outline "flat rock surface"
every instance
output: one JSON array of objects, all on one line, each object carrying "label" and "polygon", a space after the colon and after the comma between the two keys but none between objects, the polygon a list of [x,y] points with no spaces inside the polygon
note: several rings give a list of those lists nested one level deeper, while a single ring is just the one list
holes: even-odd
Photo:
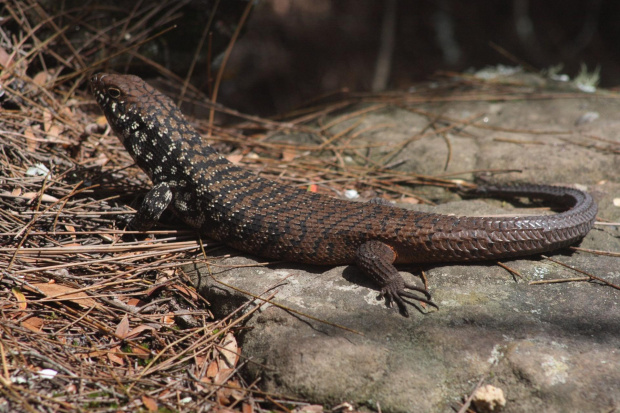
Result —
[{"label": "flat rock surface", "polygon": [[[264,390],[331,405],[348,401],[386,412],[449,411],[473,391],[480,379],[502,390],[506,399],[505,412],[600,412],[620,409],[620,291],[598,282],[577,281],[547,284],[529,284],[533,281],[579,278],[586,276],[540,256],[502,262],[523,276],[518,278],[497,264],[444,265],[402,268],[405,280],[420,284],[419,273],[424,269],[431,292],[440,309],[410,309],[410,317],[406,319],[377,299],[378,291],[353,267],[315,267],[290,264],[255,266],[264,260],[228,250],[234,257],[215,260],[208,268],[189,266],[185,268],[198,291],[210,301],[216,314],[225,315],[249,299],[240,290],[264,297],[275,294],[271,301],[296,311],[291,313],[271,304],[264,304],[249,320],[240,342],[250,378],[260,377]],[[620,229],[604,222],[620,222],[620,139],[619,100],[588,95],[576,99],[573,93],[570,99],[518,100],[507,102],[459,102],[423,106],[419,109],[452,119],[486,118],[479,125],[413,140],[392,157],[402,171],[432,175],[442,174],[449,156],[447,173],[485,169],[520,170],[493,177],[496,182],[525,182],[576,185],[591,192],[599,204],[599,222],[581,244],[582,248],[620,252]],[[361,140],[392,144],[406,141],[429,126],[428,118],[403,108],[387,107],[338,124],[343,129],[358,121],[360,130],[384,123],[392,127],[360,135]],[[547,254],[552,259],[620,285],[620,257],[566,250]],[[406,208],[464,215],[516,214],[524,211],[498,201],[467,200],[449,202],[436,207],[406,204]],[[369,159],[383,159],[392,149],[376,148],[369,152]],[[586,112],[597,112],[599,119],[583,124],[577,120]],[[422,189],[428,194],[439,194],[437,189]],[[471,180],[468,172],[457,177]]]}]

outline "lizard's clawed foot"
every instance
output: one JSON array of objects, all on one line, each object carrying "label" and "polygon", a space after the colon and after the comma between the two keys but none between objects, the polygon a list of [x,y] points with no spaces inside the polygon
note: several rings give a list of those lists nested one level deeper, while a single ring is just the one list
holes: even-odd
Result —
[{"label": "lizard's clawed foot", "polygon": [[134,217],[134,214],[118,214],[115,219],[117,224],[119,228],[123,228],[128,230],[132,228],[131,227],[130,224]]},{"label": "lizard's clawed foot", "polygon": [[[409,315],[407,308],[407,304],[412,305],[416,305],[404,299],[407,298],[423,302],[438,309],[439,308],[431,299],[430,293],[425,289],[405,282],[404,285],[391,284],[386,286],[381,289],[380,297],[385,297],[387,304],[391,306],[394,301],[397,305],[402,316],[408,317]],[[422,293],[426,298],[419,297],[419,295],[405,290],[408,289]]]},{"label": "lizard's clawed foot", "polygon": [[[403,316],[408,317],[407,304],[415,306],[412,302],[405,300],[405,298],[417,300],[438,308],[436,304],[432,302],[430,294],[426,289],[410,284],[406,283],[393,264],[397,256],[395,250],[390,246],[382,241],[374,240],[370,240],[361,245],[356,251],[355,262],[360,269],[370,278],[381,286],[380,297],[385,297],[388,306],[395,302],[399,308],[400,312]],[[427,298],[422,298],[419,294],[415,294],[407,290],[415,291],[423,294]]]}]

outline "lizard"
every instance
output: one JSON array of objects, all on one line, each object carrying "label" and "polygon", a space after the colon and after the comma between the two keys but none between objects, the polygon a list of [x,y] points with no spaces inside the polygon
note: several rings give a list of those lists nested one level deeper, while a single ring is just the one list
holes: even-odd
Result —
[{"label": "lizard", "polygon": [[374,202],[354,202],[308,191],[265,178],[230,162],[205,141],[186,119],[173,101],[137,76],[99,73],[90,77],[91,90],[112,129],[136,163],[149,177],[153,185],[128,225],[143,232],[156,223],[167,208],[187,224],[206,236],[241,251],[270,259],[321,265],[355,265],[376,284],[389,307],[395,302],[403,316],[408,316],[407,304],[413,299],[437,307],[427,289],[405,282],[394,264],[459,262],[503,259],[537,254],[562,248],[581,240],[593,226],[597,212],[597,204],[587,192],[567,187],[539,185],[478,186],[476,192],[485,196],[529,197],[557,203],[565,207],[565,211],[551,215],[499,217],[467,217],[414,211]]}]

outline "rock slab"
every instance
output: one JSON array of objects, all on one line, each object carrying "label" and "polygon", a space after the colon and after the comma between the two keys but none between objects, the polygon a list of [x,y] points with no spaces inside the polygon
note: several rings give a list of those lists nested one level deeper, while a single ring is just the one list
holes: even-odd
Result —
[{"label": "rock slab", "polygon": [[[416,276],[425,269],[432,295],[441,308],[437,311],[422,308],[406,319],[377,299],[378,291],[353,267],[324,268],[285,264],[252,267],[263,260],[240,254],[215,262],[208,268],[193,265],[185,268],[197,289],[212,303],[214,312],[223,317],[249,298],[227,285],[262,296],[277,292],[272,301],[295,310],[295,314],[271,304],[263,305],[249,320],[241,344],[251,380],[260,377],[263,389],[331,406],[347,401],[386,412],[448,412],[474,390],[479,380],[502,390],[506,400],[505,412],[606,412],[620,409],[620,291],[591,281],[533,285],[529,281],[584,277],[580,274],[540,256],[503,262],[524,277],[518,278],[496,264],[442,265],[403,268],[405,280],[421,283]],[[479,169],[520,169],[496,177],[496,181],[577,184],[591,192],[599,203],[599,221],[620,222],[620,172],[618,129],[619,101],[583,95],[583,99],[520,101],[496,103],[458,102],[423,108],[451,118],[469,119],[475,113],[488,113],[487,126],[441,137],[429,137],[410,142],[392,159],[402,170],[427,174],[442,174],[448,154],[445,138],[451,142],[452,155],[447,172],[469,171]],[[404,141],[428,126],[428,121],[420,115],[398,108],[389,108],[337,124],[343,130],[358,121],[358,128],[376,131],[361,135],[361,139],[391,143]],[[551,254],[553,259],[603,278],[616,285],[620,284],[620,258],[566,250]],[[433,211],[463,215],[512,214],[520,212],[498,203],[473,200],[444,203]],[[596,225],[580,247],[620,252],[620,230],[614,225]],[[587,110],[601,114],[595,122],[576,126],[576,120]],[[370,159],[382,159],[389,151],[375,148],[368,153]],[[380,133],[372,125],[397,125]],[[593,142],[589,136],[601,136],[608,141]],[[420,210],[431,210],[426,206],[413,206]]]}]

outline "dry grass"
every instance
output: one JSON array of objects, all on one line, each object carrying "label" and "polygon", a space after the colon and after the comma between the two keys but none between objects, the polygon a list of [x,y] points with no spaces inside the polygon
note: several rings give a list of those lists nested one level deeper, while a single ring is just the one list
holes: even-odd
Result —
[{"label": "dry grass", "polygon": [[[234,334],[249,314],[240,311],[223,320],[212,320],[205,300],[187,285],[180,265],[205,258],[193,232],[165,228],[143,234],[124,230],[118,215],[132,214],[136,194],[143,193],[150,184],[107,128],[85,87],[85,73],[116,54],[150,62],[136,52],[136,45],[167,27],[176,9],[159,4],[132,11],[109,27],[97,27],[85,9],[50,17],[35,1],[6,3],[3,12],[8,22],[0,28],[0,78],[4,94],[0,129],[0,295],[2,302],[0,345],[0,411],[205,411],[211,408],[256,411],[267,407],[278,410],[294,409],[299,403],[262,393],[254,383],[246,383],[237,372],[247,362],[239,352]],[[351,182],[365,182],[369,189],[420,180],[396,175],[377,168],[351,168],[345,173],[336,166],[347,151],[364,151],[364,145],[342,144],[341,139],[354,140],[350,133],[330,136],[330,125],[311,129],[304,125],[342,107],[334,104],[284,122],[259,119],[219,107],[218,112],[242,120],[235,128],[224,128],[208,123],[202,129],[229,158],[269,175],[300,184],[318,183],[319,189],[347,186]],[[320,139],[317,143],[305,146],[269,142],[270,134],[283,131],[311,132]],[[79,18],[84,37],[68,39],[65,28]],[[163,12],[157,23],[149,26],[141,17]],[[190,87],[185,94],[198,103],[206,100]],[[181,80],[164,71],[163,75],[178,86]],[[309,157],[310,153],[332,153],[328,158]],[[131,27],[132,37],[122,36]],[[205,243],[206,250],[218,247]]]},{"label": "dry grass", "polygon": [[[7,20],[0,30],[0,77],[3,90],[0,129],[0,288],[1,309],[0,358],[0,411],[205,411],[213,408],[252,411],[268,407],[287,411],[275,395],[261,393],[254,383],[245,383],[238,373],[246,361],[239,353],[234,334],[250,312],[239,312],[226,319],[213,321],[206,302],[185,281],[180,265],[201,258],[203,254],[193,232],[163,229],[142,234],[123,230],[117,216],[134,212],[128,205],[149,186],[145,176],[136,168],[116,138],[110,134],[84,87],[85,73],[99,55],[116,53],[103,45],[114,43],[108,35],[133,25],[131,39],[118,48],[135,57],[133,46],[170,23],[170,8],[149,31],[139,17],[165,10],[165,4],[143,6],[108,28],[91,27],[85,9],[58,16],[49,16],[35,2],[6,2],[2,14]],[[65,36],[61,24],[80,17],[87,34],[78,45]],[[232,142],[221,146],[229,149],[244,136],[241,130],[221,134]]]},{"label": "dry grass", "polygon": [[[2,13],[5,20],[0,28],[0,82],[3,92],[0,125],[0,365],[0,411],[163,411],[198,412],[214,408],[247,412],[268,409],[285,411],[304,404],[261,392],[255,383],[247,383],[238,373],[246,361],[238,349],[235,334],[250,313],[241,310],[224,320],[212,320],[205,300],[189,287],[180,265],[207,258],[193,231],[172,229],[164,223],[155,231],[140,233],[124,230],[118,216],[132,213],[136,194],[144,193],[150,184],[109,130],[86,90],[85,73],[98,69],[117,56],[124,62],[139,61],[157,70],[179,90],[183,81],[139,53],[137,47],[172,25],[181,2],[146,2],[138,9],[116,13],[117,20],[102,27],[101,10],[72,10],[50,15],[33,0],[4,2]],[[413,102],[410,95],[359,96],[305,108],[278,120],[260,119],[206,103],[206,98],[186,84],[185,100],[213,109],[218,116],[235,117],[237,125],[225,128],[210,120],[197,125],[228,158],[266,175],[335,195],[346,188],[357,188],[367,198],[387,190],[387,196],[421,200],[410,190],[410,184],[429,184],[452,187],[456,184],[444,178],[411,175],[393,171],[391,161],[408,143],[430,134],[456,133],[477,118],[461,121],[428,115],[429,129],[396,146],[380,161],[368,159],[367,152],[372,145],[355,140],[365,131],[355,119],[394,103],[415,111],[407,104],[429,99],[436,91],[420,91]],[[310,143],[301,145],[271,140],[274,134],[307,133]],[[361,100],[369,103],[343,116],[327,116]],[[79,23],[83,33],[69,37],[67,29]],[[506,90],[487,91],[492,99]],[[203,243],[207,252],[217,248],[216,244]],[[352,126],[339,129],[338,125],[353,120]]]}]

